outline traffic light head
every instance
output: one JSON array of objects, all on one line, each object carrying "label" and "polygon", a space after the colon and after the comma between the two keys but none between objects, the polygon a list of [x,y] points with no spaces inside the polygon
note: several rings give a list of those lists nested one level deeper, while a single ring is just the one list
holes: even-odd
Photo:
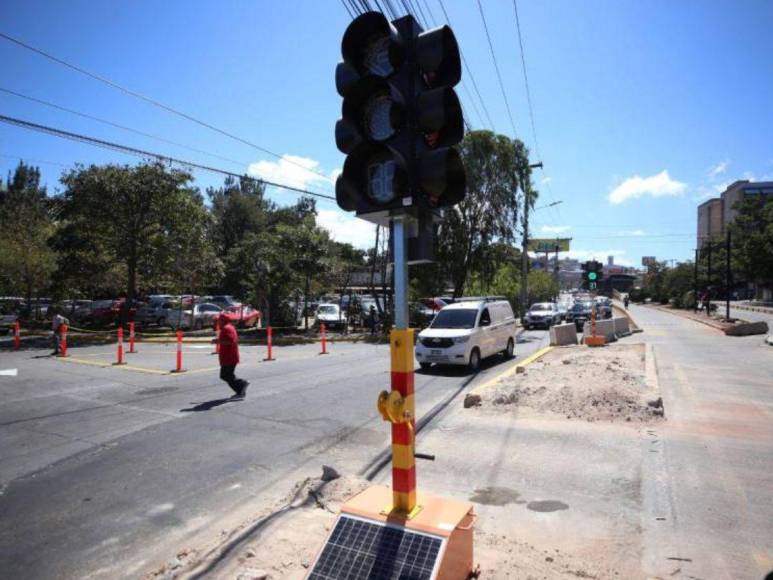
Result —
[{"label": "traffic light head", "polygon": [[451,147],[463,138],[463,120],[461,106],[452,86],[459,82],[461,74],[459,49],[452,31],[446,26],[424,32],[411,15],[390,22],[379,12],[368,12],[357,17],[348,27],[342,41],[343,62],[336,69],[336,88],[343,98],[342,114],[335,131],[337,148],[348,155],[336,185],[336,198],[341,208],[378,223],[385,223],[391,215],[408,209],[425,210],[453,205],[463,199],[466,185],[463,165],[458,151]]}]

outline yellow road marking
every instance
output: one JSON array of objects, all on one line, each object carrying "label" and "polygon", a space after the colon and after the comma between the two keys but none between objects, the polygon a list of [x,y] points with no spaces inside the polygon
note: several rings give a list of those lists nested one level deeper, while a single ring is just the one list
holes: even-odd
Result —
[{"label": "yellow road marking", "polygon": [[70,357],[65,358],[58,358],[57,360],[63,362],[93,366],[104,368],[114,368],[139,372],[165,375],[170,373],[168,371],[164,371],[129,365],[114,365],[111,363],[103,363],[89,360]]},{"label": "yellow road marking", "polygon": [[516,373],[519,367],[523,368],[537,360],[555,348],[552,346],[547,346],[533,353],[517,364],[510,367],[504,371],[483,384],[474,388],[474,390],[482,390]]}]

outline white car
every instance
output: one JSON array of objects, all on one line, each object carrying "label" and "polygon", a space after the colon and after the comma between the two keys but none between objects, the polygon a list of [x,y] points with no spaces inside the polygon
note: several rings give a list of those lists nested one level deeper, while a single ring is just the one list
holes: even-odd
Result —
[{"label": "white car", "polygon": [[346,323],[346,319],[341,310],[338,304],[327,303],[318,305],[315,318],[315,325],[325,324],[326,329],[343,328]]},{"label": "white car", "polygon": [[445,307],[439,311],[429,327],[419,333],[415,351],[415,356],[422,369],[428,369],[431,364],[466,365],[474,372],[479,370],[481,359],[503,352],[509,359],[515,352],[515,342],[516,320],[510,303],[505,300],[481,299],[463,299]]},{"label": "white car", "polygon": [[532,305],[523,318],[523,327],[528,330],[535,327],[542,326],[548,329],[552,326],[561,322],[561,314],[557,305],[553,303],[546,302],[544,303],[536,303]]},{"label": "white car", "polygon": [[219,317],[222,310],[217,304],[205,303],[203,304],[196,304],[189,306],[184,310],[169,310],[166,324],[176,329],[186,329],[201,330],[206,327],[214,328],[215,324],[215,320]]}]

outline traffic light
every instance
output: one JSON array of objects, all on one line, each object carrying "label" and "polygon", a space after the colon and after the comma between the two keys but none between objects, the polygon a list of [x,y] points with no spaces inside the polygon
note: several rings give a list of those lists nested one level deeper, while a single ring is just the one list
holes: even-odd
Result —
[{"label": "traffic light", "polygon": [[460,102],[452,87],[461,79],[460,53],[454,34],[447,25],[424,32],[413,16],[407,15],[391,22],[380,12],[367,12],[354,19],[345,32],[342,42],[343,61],[336,68],[336,89],[343,98],[342,117],[337,122],[335,132],[337,148],[348,155],[336,184],[336,197],[339,207],[371,221],[384,224],[396,210],[410,209],[414,215],[453,205],[463,200],[466,186],[465,173],[459,152],[452,147],[463,138],[463,118]]},{"label": "traffic light", "polygon": [[588,261],[582,264],[582,270],[583,288],[590,290],[596,290],[600,281],[603,279],[603,266],[600,262],[593,260],[595,261]]}]

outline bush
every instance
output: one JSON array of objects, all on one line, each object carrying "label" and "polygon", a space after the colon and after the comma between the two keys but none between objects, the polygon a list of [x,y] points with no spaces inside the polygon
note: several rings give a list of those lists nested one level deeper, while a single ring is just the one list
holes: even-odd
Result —
[{"label": "bush", "polygon": [[632,302],[639,303],[644,302],[646,298],[649,298],[650,296],[648,292],[640,288],[633,288],[629,293],[629,297]]}]

